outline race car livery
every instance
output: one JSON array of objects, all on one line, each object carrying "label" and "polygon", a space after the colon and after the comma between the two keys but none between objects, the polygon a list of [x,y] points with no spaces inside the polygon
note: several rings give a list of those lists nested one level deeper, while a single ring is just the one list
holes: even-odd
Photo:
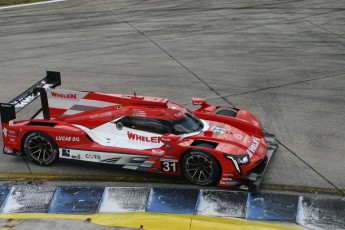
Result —
[{"label": "race car livery", "polygon": [[[238,108],[210,105],[202,98],[193,98],[193,104],[199,108],[192,111],[165,98],[130,95],[108,94],[85,91],[76,91],[56,89],[61,83],[60,73],[48,71],[46,77],[9,102],[0,104],[2,132],[4,145],[3,153],[13,155],[28,155],[37,165],[48,166],[54,163],[59,159],[66,159],[116,165],[129,169],[175,175],[182,175],[193,184],[200,185],[216,185],[226,187],[237,187],[245,189],[258,188],[268,164],[277,146],[274,136],[263,131],[256,117],[247,111]],[[34,116],[26,120],[16,120],[16,114],[40,96],[42,107]]]}]

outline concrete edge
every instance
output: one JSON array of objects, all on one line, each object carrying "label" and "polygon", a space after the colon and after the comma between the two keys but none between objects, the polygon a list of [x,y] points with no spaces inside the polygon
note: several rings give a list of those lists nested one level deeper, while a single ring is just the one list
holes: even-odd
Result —
[{"label": "concrete edge", "polygon": [[[190,184],[184,180],[177,177],[166,177],[162,178],[156,177],[150,177],[150,174],[146,177],[142,175],[138,176],[129,174],[116,176],[112,174],[95,174],[91,175],[87,174],[61,174],[39,173],[30,174],[26,173],[0,173],[0,181],[24,181],[30,184],[40,184],[44,183],[48,181],[90,181],[117,182],[121,181],[128,182],[138,182],[169,183]],[[329,188],[315,187],[295,185],[277,184],[268,184],[264,183],[260,185],[260,190],[284,191],[301,193],[305,193],[326,194],[344,196],[345,192],[345,188],[341,190],[341,194],[339,190],[333,188]],[[35,180],[34,182],[33,177]]]}]

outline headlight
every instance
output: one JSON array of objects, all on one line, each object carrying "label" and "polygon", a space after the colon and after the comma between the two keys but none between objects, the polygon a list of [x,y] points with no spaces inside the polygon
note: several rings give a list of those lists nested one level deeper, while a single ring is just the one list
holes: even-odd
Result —
[{"label": "headlight", "polygon": [[248,155],[247,154],[245,155],[241,155],[233,156],[235,155],[224,154],[224,156],[232,161],[236,169],[241,176],[242,172],[240,165],[249,163],[250,159]]},{"label": "headlight", "polygon": [[249,163],[250,159],[248,155],[247,154],[245,155],[236,156],[232,155],[225,154],[225,156],[229,159],[236,161],[237,164],[242,165],[240,164],[245,164]]}]

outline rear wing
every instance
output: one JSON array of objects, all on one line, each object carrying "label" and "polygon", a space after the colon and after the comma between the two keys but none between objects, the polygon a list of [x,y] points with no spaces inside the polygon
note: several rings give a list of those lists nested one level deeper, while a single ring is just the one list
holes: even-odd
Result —
[{"label": "rear wing", "polygon": [[40,96],[41,96],[41,100],[43,112],[44,119],[49,119],[49,114],[46,110],[48,103],[46,95],[45,89],[54,88],[61,85],[61,77],[60,72],[47,71],[47,76],[26,90],[18,96],[10,101],[9,103],[0,103],[0,107],[1,123],[8,123],[12,120],[16,118],[16,113],[17,113],[28,105]]}]

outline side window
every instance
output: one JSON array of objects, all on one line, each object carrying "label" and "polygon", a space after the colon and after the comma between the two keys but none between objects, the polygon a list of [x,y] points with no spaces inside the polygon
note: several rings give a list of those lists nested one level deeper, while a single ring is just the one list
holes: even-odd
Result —
[{"label": "side window", "polygon": [[126,127],[139,130],[161,134],[169,133],[170,131],[170,123],[167,121],[152,118],[136,117],[126,117],[126,119],[122,119],[120,120],[122,123],[124,127]]}]

